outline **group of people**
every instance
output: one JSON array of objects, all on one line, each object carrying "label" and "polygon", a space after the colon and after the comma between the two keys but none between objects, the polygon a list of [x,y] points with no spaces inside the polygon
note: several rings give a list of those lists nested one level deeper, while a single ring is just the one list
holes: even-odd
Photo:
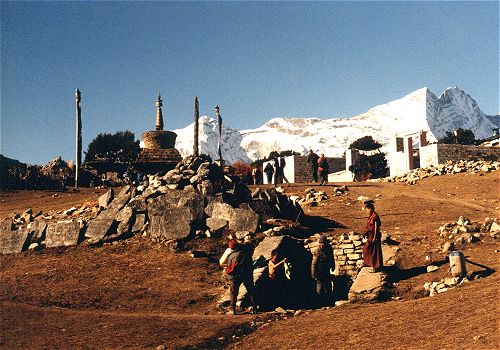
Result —
[{"label": "group of people", "polygon": [[[225,275],[229,283],[230,295],[230,310],[227,314],[236,314],[236,304],[240,285],[244,285],[250,298],[252,312],[257,314],[257,302],[255,298],[255,288],[253,280],[253,273],[254,263],[252,259],[252,251],[250,246],[233,239],[229,241],[228,247],[220,259],[220,265],[224,267]],[[320,236],[317,247],[312,251],[311,276],[315,283],[315,290],[317,298],[316,306],[322,306],[330,305],[333,301],[333,285],[332,272],[335,268],[335,261],[331,244],[325,236]],[[368,217],[363,236],[365,241],[362,254],[364,261],[363,266],[369,267],[371,272],[378,272],[383,266],[380,225],[381,221],[375,210],[373,202],[365,202],[365,209]],[[270,258],[267,262],[267,271],[270,284],[270,296],[281,295],[280,291],[275,291],[273,287],[281,278],[290,278],[288,261],[287,257],[282,257],[277,250],[273,250]]]},{"label": "group of people", "polygon": [[285,183],[289,184],[288,180],[284,174],[284,169],[286,165],[285,157],[279,157],[281,158],[275,157],[272,162],[268,162],[264,168],[264,172],[266,175],[267,183],[269,184],[273,183],[275,186],[279,184]]},{"label": "group of people", "polygon": [[327,158],[326,158],[322,152],[319,157],[316,153],[309,149],[309,153],[307,158],[307,162],[310,167],[312,180],[314,183],[318,182],[318,175],[321,182],[320,185],[325,185],[328,181],[328,175],[330,170]]}]

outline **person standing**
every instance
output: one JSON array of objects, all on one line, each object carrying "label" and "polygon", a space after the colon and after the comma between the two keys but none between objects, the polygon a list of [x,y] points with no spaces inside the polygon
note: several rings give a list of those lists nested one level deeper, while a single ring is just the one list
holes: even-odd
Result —
[{"label": "person standing", "polygon": [[272,184],[273,183],[273,179],[274,169],[270,162],[268,162],[265,167],[264,169],[265,175],[266,173],[267,182],[268,184]]},{"label": "person standing", "polygon": [[267,304],[274,309],[278,306],[285,306],[287,301],[287,295],[289,294],[288,281],[285,275],[285,271],[284,266],[287,260],[286,258],[280,259],[279,255],[278,250],[274,249],[271,253],[271,257],[268,262],[268,269],[269,283],[266,289],[266,294]]},{"label": "person standing", "polygon": [[286,162],[284,157],[281,157],[279,161],[280,172],[281,176],[281,183],[285,182],[289,185],[290,184],[286,177],[285,177],[284,173],[284,169],[286,165]]},{"label": "person standing", "polygon": [[252,169],[252,173],[253,185],[257,185],[258,183],[258,167],[256,166],[255,165]]},{"label": "person standing", "polygon": [[363,266],[371,267],[371,272],[378,272],[383,266],[383,261],[381,241],[381,233],[380,231],[381,221],[378,215],[375,211],[374,204],[368,201],[365,205],[365,210],[367,210],[368,218],[364,234],[363,235],[367,240],[363,248],[362,254],[364,262]]},{"label": "person standing", "polygon": [[279,161],[280,160],[276,157],[273,162],[274,172],[274,185],[277,186],[277,184],[281,184],[282,182],[282,173]]},{"label": "person standing", "polygon": [[321,182],[320,185],[324,185],[328,182],[329,166],[328,162],[326,158],[323,153],[322,153],[320,157],[318,159],[318,170]]},{"label": "person standing", "polygon": [[332,247],[325,236],[320,236],[318,242],[318,246],[314,252],[311,265],[311,274],[316,283],[316,293],[318,297],[318,300],[321,306],[328,305],[332,300],[332,280],[330,270],[335,268],[335,264]]},{"label": "person standing", "polygon": [[230,310],[227,314],[236,315],[236,305],[239,289],[242,283],[244,285],[250,298],[253,313],[257,312],[256,303],[255,305],[254,298],[253,267],[252,258],[249,249],[236,241],[233,241],[232,246],[232,251],[227,258],[227,265],[224,271],[230,284]]},{"label": "person standing", "polygon": [[309,163],[313,182],[318,182],[318,161],[319,157],[316,153],[315,154],[311,148],[309,151],[309,153],[307,159],[307,163]]}]

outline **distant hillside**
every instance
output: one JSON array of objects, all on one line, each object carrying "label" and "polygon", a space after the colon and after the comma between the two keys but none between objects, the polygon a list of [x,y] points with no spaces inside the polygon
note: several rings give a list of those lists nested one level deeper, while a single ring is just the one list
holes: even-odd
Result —
[{"label": "distant hillside", "polygon": [[0,188],[3,189],[14,188],[18,188],[19,182],[19,177],[15,174],[25,173],[27,168],[27,164],[19,162],[20,161],[12,159],[4,156],[0,154]]}]

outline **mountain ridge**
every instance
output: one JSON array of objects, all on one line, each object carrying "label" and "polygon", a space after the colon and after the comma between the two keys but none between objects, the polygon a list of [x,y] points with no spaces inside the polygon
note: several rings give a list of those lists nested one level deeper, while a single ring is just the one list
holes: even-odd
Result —
[{"label": "mountain ridge", "polygon": [[[237,130],[223,125],[222,139],[222,155],[226,162],[230,164],[239,161],[249,162],[266,156],[272,151],[292,150],[305,155],[310,148],[328,156],[341,156],[350,143],[363,136],[370,135],[382,144],[385,152],[389,151],[389,142],[394,136],[412,133],[424,130],[429,131],[428,137],[429,141],[435,141],[444,136],[446,132],[460,128],[472,130],[478,139],[492,136],[492,129],[500,125],[500,116],[488,116],[483,113],[474,99],[458,87],[448,87],[437,97],[427,86],[412,92],[403,97],[371,108],[366,112],[352,117],[323,119],[313,117],[305,118],[274,117],[259,127],[252,129]],[[217,124],[215,119],[204,115],[200,120],[200,152],[209,154],[213,159],[217,158]],[[193,135],[193,123],[182,129],[173,130],[178,134],[176,147],[184,157],[192,153]]]}]

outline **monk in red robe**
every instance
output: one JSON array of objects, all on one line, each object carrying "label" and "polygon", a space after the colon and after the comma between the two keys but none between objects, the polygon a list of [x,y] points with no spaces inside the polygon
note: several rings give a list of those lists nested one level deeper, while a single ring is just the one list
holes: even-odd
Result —
[{"label": "monk in red robe", "polygon": [[380,228],[381,222],[379,217],[375,210],[373,203],[369,202],[365,204],[365,208],[368,212],[368,219],[364,235],[363,235],[367,240],[364,246],[362,255],[364,260],[363,266],[373,267],[371,272],[375,272],[383,267],[383,262],[381,242],[381,235]]}]

